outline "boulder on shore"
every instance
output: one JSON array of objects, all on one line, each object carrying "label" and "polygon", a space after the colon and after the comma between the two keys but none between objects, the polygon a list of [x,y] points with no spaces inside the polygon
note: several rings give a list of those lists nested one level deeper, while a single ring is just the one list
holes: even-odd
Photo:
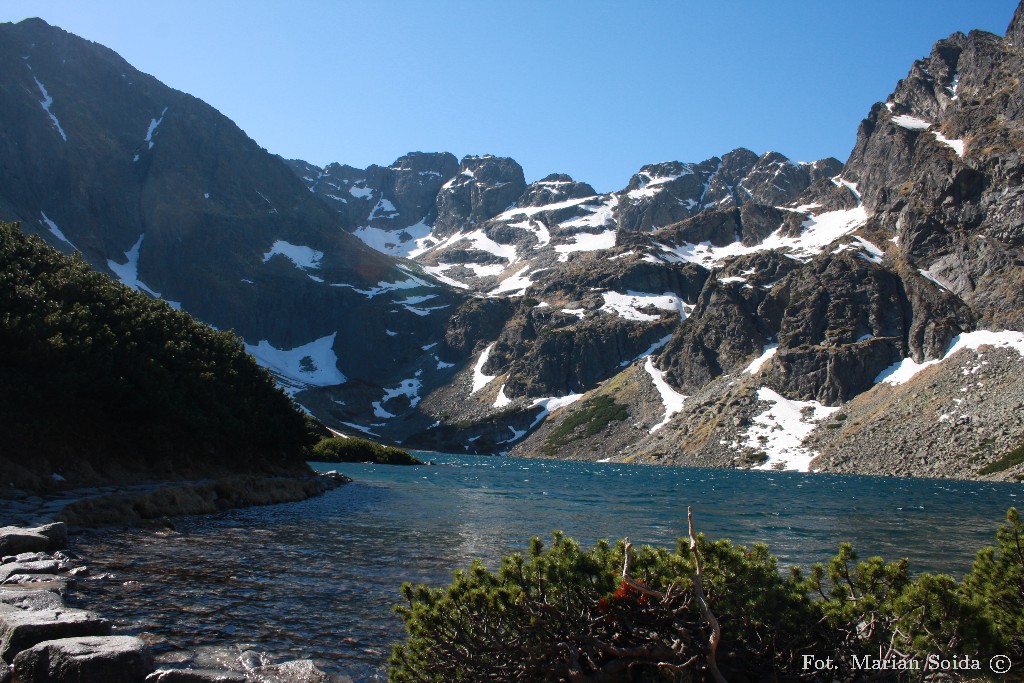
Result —
[{"label": "boulder on shore", "polygon": [[45,641],[85,636],[105,636],[111,633],[111,622],[85,610],[74,609],[38,610],[23,609],[5,604],[0,604],[0,658],[10,662],[21,652]]},{"label": "boulder on shore", "polygon": [[152,658],[143,641],[138,638],[125,636],[67,638],[42,642],[18,654],[14,661],[14,680],[18,683],[59,683],[67,681],[102,681],[106,683],[142,683],[154,667]]}]

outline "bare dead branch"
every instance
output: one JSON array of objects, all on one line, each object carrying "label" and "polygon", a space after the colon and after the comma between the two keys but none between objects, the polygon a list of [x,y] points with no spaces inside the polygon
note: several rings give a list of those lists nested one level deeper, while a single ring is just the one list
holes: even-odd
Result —
[{"label": "bare dead branch", "polygon": [[694,593],[701,611],[712,630],[709,642],[708,667],[717,683],[728,683],[717,667],[716,656],[717,649],[721,636],[721,628],[719,622],[712,612],[706,600],[703,587],[702,563],[697,548],[697,543],[692,514],[692,506],[688,506],[688,520],[690,544],[689,548],[694,557],[695,564]]}]

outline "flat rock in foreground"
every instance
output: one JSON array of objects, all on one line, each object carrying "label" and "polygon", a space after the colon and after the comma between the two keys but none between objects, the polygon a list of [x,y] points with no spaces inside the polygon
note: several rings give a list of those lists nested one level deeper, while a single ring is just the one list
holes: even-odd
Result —
[{"label": "flat rock in foreground", "polygon": [[[27,610],[3,604],[0,607],[0,658],[10,661],[22,651],[48,640],[86,636],[105,636],[111,633],[111,623],[91,612],[74,609],[48,610]],[[105,680],[101,678],[83,678],[82,680]]]},{"label": "flat rock in foreground", "polygon": [[14,678],[20,683],[58,683],[68,681],[93,681],[107,683],[141,683],[153,669],[153,661],[142,640],[127,636],[109,636],[105,637],[79,637],[45,641],[22,652],[14,660]]}]

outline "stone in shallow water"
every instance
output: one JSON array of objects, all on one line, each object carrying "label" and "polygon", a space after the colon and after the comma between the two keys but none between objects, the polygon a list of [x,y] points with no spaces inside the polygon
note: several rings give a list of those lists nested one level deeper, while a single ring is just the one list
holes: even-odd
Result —
[{"label": "stone in shallow water", "polygon": [[244,674],[238,672],[212,669],[163,669],[155,672],[146,677],[145,683],[244,683],[248,680]]},{"label": "stone in shallow water", "polygon": [[341,676],[323,671],[311,660],[295,660],[279,664],[260,667],[249,671],[250,680],[254,683],[352,683],[352,679],[347,676]]},{"label": "stone in shallow water", "polygon": [[111,633],[111,623],[88,611],[75,609],[43,610],[28,610],[0,603],[0,658],[10,662],[18,653],[45,641],[83,636],[105,636]]},{"label": "stone in shallow water", "polygon": [[153,661],[142,640],[127,636],[67,638],[43,642],[18,654],[14,661],[14,677],[20,683],[60,683],[66,681],[92,681],[107,683],[140,683],[153,669]]}]

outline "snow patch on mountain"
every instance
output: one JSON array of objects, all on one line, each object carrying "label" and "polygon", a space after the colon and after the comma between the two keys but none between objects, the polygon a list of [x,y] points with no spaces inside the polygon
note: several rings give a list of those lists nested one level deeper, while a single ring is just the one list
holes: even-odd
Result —
[{"label": "snow patch on mountain", "polygon": [[[933,124],[920,118],[908,115],[899,115],[892,117],[893,124],[908,130],[917,131],[925,131],[930,129]],[[936,130],[931,131],[937,141],[950,147],[958,156],[963,157],[965,152],[965,144],[963,140],[946,138],[942,133]]]},{"label": "snow patch on mountain", "polygon": [[579,207],[590,213],[586,215],[562,222],[560,226],[565,229],[590,228],[602,228],[615,222],[614,209],[619,205],[619,197],[615,194],[604,197],[600,203],[592,205],[584,204]]},{"label": "snow patch on mountain", "polygon": [[258,363],[280,377],[309,386],[330,386],[344,383],[347,378],[337,368],[337,357],[333,349],[336,332],[303,345],[288,349],[278,349],[265,340],[261,340],[257,345],[245,344],[245,350],[256,359]]},{"label": "snow patch on mountain", "polygon": [[43,97],[39,102],[42,107],[49,117],[55,128],[65,142],[68,140],[67,136],[55,114],[51,111],[51,107],[54,101],[41,81],[33,75],[33,79]]},{"label": "snow patch on mountain", "polygon": [[647,322],[661,319],[661,315],[642,312],[645,309],[655,308],[663,310],[678,312],[681,321],[687,318],[687,312],[684,302],[677,295],[667,292],[660,295],[655,294],[630,291],[625,294],[612,291],[601,292],[605,303],[600,309],[628,320]]},{"label": "snow patch on mountain", "polygon": [[144,142],[148,143],[148,148],[152,149],[155,144],[152,138],[158,127],[162,122],[165,115],[169,107],[165,107],[158,118],[151,119],[147,132],[144,139]]},{"label": "snow patch on mountain", "polygon": [[658,244],[671,260],[688,261],[711,269],[729,258],[765,250],[778,249],[788,252],[789,256],[802,261],[812,258],[837,239],[863,227],[868,217],[862,205],[852,209],[827,212],[811,216],[803,222],[801,234],[795,237],[784,236],[781,227],[758,245],[748,246],[739,241],[720,247],[704,242],[697,244],[687,243],[677,246]]},{"label": "snow patch on mountain", "polygon": [[409,400],[411,407],[416,407],[419,403],[421,399],[419,393],[422,388],[422,381],[415,377],[409,379],[401,380],[397,386],[390,388],[386,388],[381,403],[386,403],[391,400],[400,396],[406,396]]},{"label": "snow patch on mountain", "polygon": [[[120,264],[111,259],[107,261],[108,268],[116,275],[121,282],[136,291],[143,291],[157,298],[161,298],[161,294],[153,290],[138,279],[138,260],[145,234],[143,232],[132,247],[124,253],[127,260],[125,264]],[[181,305],[176,302],[167,302],[177,309]]]},{"label": "snow patch on mountain", "polygon": [[461,289],[471,289],[470,285],[443,274],[449,269],[457,267],[465,264],[447,264],[443,263],[436,266],[425,266],[423,270],[430,275],[439,281],[454,287]]},{"label": "snow patch on mountain", "polygon": [[531,267],[527,265],[511,276],[505,279],[493,290],[487,296],[496,296],[500,295],[515,296],[523,295],[525,291],[533,282],[528,276],[527,272]]},{"label": "snow patch on mountain", "polygon": [[947,138],[938,131],[932,131],[937,140],[953,149],[959,157],[963,157],[965,152],[965,141],[958,139],[951,139]]},{"label": "snow patch on mountain", "polygon": [[495,344],[493,343],[484,349],[473,368],[473,376],[472,387],[470,393],[471,395],[482,389],[494,379],[496,375],[490,376],[483,373],[482,369],[487,362],[489,355]]},{"label": "snow patch on mountain", "polygon": [[663,371],[659,370],[654,366],[652,357],[648,355],[644,365],[644,369],[650,377],[661,398],[665,411],[663,420],[649,429],[651,434],[667,424],[675,414],[681,411],[687,396],[677,393],[665,380]]},{"label": "snow patch on mountain", "polygon": [[746,374],[755,374],[759,372],[763,365],[771,359],[776,353],[779,345],[776,343],[770,343],[765,346],[761,355],[747,366],[742,372]]},{"label": "snow patch on mountain", "polygon": [[517,218],[522,218],[531,217],[539,213],[553,211],[580,205],[586,202],[593,202],[594,196],[590,197],[576,198],[554,203],[537,206],[521,207],[517,207],[509,209],[496,216],[494,220],[503,221],[507,221]]},{"label": "snow patch on mountain", "polygon": [[365,199],[371,197],[374,191],[372,188],[368,188],[364,186],[359,186],[353,185],[348,188],[348,192],[354,197],[361,199]]},{"label": "snow patch on mountain", "polygon": [[757,393],[758,401],[771,403],[771,407],[753,419],[753,424],[738,437],[742,440],[732,443],[733,447],[746,447],[765,454],[769,459],[756,469],[768,470],[781,469],[808,472],[811,460],[818,455],[801,445],[817,427],[820,421],[839,411],[840,407],[827,407],[816,401],[796,401],[787,399],[769,388],[760,388]]},{"label": "snow patch on mountain", "polygon": [[926,368],[943,362],[961,350],[968,349],[975,351],[984,346],[990,346],[1015,349],[1024,359],[1024,333],[1015,331],[1004,331],[996,332],[985,330],[972,331],[955,336],[943,357],[918,363],[911,358],[905,358],[882,371],[875,379],[875,383],[884,383],[894,385],[900,385],[905,384]]},{"label": "snow patch on mountain", "polygon": [[498,394],[494,403],[492,407],[499,409],[503,408],[511,404],[512,400],[505,394],[505,386],[504,384],[499,388]]},{"label": "snow patch on mountain", "polygon": [[619,367],[624,367],[642,358],[648,357],[656,351],[666,346],[672,338],[673,334],[669,334],[664,337],[656,341],[643,352],[633,359],[629,359],[621,362]]},{"label": "snow patch on mountain", "polygon": [[78,248],[72,243],[52,220],[43,212],[41,212],[42,217],[42,221],[53,235],[63,242],[67,244],[74,249]]},{"label": "snow patch on mountain", "polygon": [[356,237],[375,250],[394,256],[405,258],[413,258],[428,249],[424,242],[429,240],[431,236],[431,227],[422,221],[401,230],[387,230],[370,226],[358,227],[352,234]]},{"label": "snow patch on mountain", "polygon": [[583,394],[570,394],[565,396],[537,398],[532,401],[532,407],[540,406],[542,409],[539,414],[535,417],[528,430],[533,428],[542,421],[550,414],[559,409],[570,405],[583,398]]},{"label": "snow patch on mountain", "polygon": [[568,260],[568,254],[573,252],[588,251],[593,251],[609,249],[615,246],[616,236],[616,230],[610,230],[605,232],[595,234],[589,233],[578,233],[571,236],[573,242],[566,244],[555,245],[554,250],[559,253],[559,261],[564,262]]},{"label": "snow patch on mountain", "polygon": [[319,269],[324,253],[306,246],[295,245],[283,240],[277,240],[264,255],[263,262],[267,262],[276,255],[282,255],[291,261],[298,269]]},{"label": "snow patch on mountain", "polygon": [[382,197],[374,208],[369,216],[369,220],[373,220],[376,218],[392,218],[398,214],[398,211],[392,202]]},{"label": "snow patch on mountain", "polygon": [[449,307],[448,305],[437,306],[428,308],[417,307],[403,303],[402,305],[404,309],[418,316],[424,317],[436,311],[445,309]]},{"label": "snow patch on mountain", "polygon": [[926,130],[931,127],[931,123],[920,118],[909,115],[898,115],[892,117],[892,123],[907,130],[920,131]]}]

